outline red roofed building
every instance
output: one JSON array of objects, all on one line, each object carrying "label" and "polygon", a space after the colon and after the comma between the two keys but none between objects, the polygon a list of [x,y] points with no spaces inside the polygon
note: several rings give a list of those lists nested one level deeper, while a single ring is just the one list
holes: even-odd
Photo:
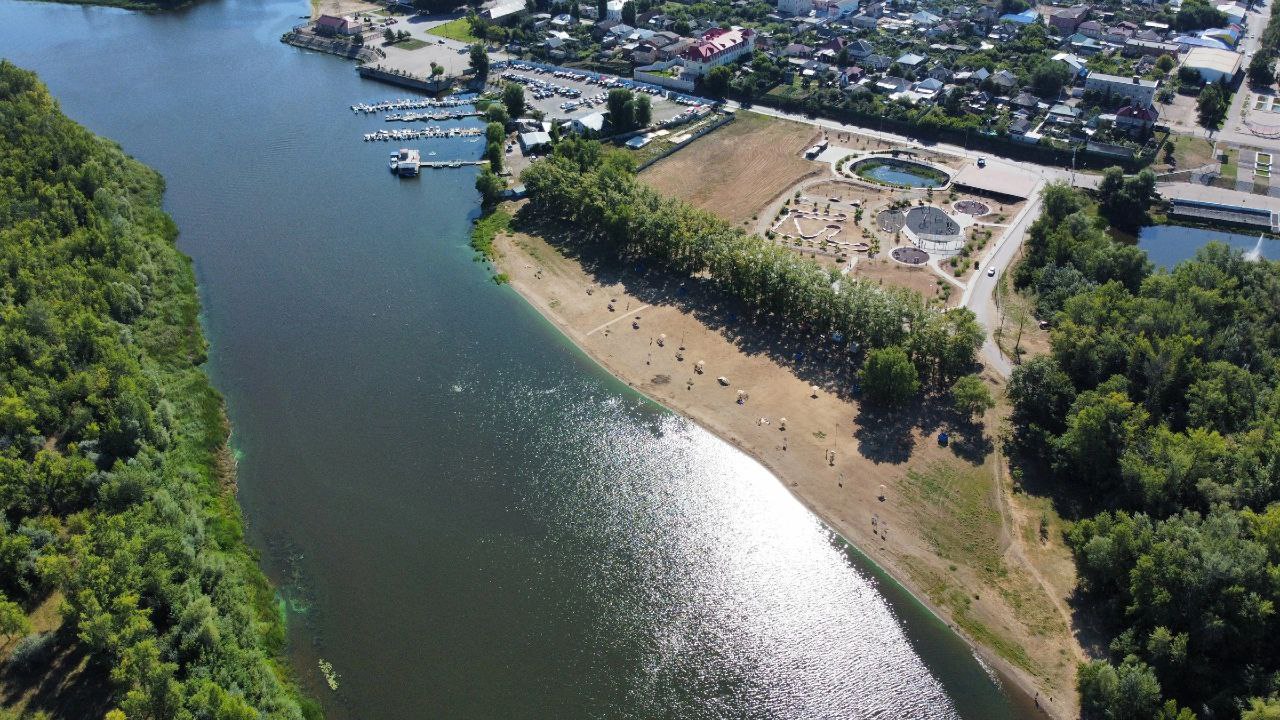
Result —
[{"label": "red roofed building", "polygon": [[734,29],[714,28],[709,30],[681,55],[686,71],[697,76],[705,75],[711,68],[726,64],[741,56],[754,50],[756,33],[749,29]]},{"label": "red roofed building", "polygon": [[1117,110],[1115,124],[1118,129],[1123,129],[1133,136],[1144,136],[1152,130],[1159,117],[1159,112],[1153,107],[1147,107],[1127,105]]},{"label": "red roofed building", "polygon": [[360,32],[359,26],[351,18],[326,15],[321,15],[315,22],[313,27],[316,34],[329,36],[340,35],[354,35]]}]

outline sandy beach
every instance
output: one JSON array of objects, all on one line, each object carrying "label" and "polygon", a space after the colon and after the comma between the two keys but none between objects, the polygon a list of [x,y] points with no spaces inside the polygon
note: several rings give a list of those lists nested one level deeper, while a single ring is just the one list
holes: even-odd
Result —
[{"label": "sandy beach", "polygon": [[[733,309],[691,284],[654,270],[640,275],[597,258],[575,256],[576,247],[521,233],[500,233],[495,242],[496,268],[507,275],[513,288],[602,366],[650,398],[695,421],[760,461],[815,513],[895,577],[971,642],[985,661],[1053,717],[1075,716],[1074,671],[1078,654],[1063,607],[1023,566],[1027,563],[1020,524],[1033,521],[1029,513],[1008,507],[1006,483],[991,482],[999,467],[988,433],[961,448],[940,446],[937,435],[949,420],[926,402],[891,413],[864,414],[844,390],[819,380],[821,361],[808,364],[766,329],[756,333]],[[969,515],[990,520],[978,524]]]}]

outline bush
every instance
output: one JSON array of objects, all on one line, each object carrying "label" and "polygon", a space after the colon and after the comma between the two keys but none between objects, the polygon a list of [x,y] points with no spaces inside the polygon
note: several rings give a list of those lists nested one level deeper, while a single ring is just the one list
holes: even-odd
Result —
[{"label": "bush", "polygon": [[14,670],[21,673],[29,673],[47,664],[54,646],[55,638],[54,633],[44,632],[42,633],[33,633],[22,638],[15,644],[8,660],[8,665]]}]

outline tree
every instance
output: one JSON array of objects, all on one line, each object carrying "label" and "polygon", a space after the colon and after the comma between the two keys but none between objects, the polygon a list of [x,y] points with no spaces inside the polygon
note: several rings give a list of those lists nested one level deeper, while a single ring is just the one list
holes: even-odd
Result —
[{"label": "tree", "polygon": [[[1269,86],[1276,82],[1276,76],[1274,70],[1276,55],[1274,51],[1264,48],[1260,48],[1253,57],[1248,67],[1248,75],[1250,82],[1256,85]],[[1280,22],[1274,19],[1273,23]]]},{"label": "tree", "polygon": [[484,168],[477,176],[475,186],[481,195],[483,203],[487,206],[491,206],[500,200],[505,189],[505,184],[501,177],[488,168]]},{"label": "tree", "polygon": [[497,143],[501,144],[505,140],[506,136],[505,126],[501,123],[495,122],[489,122],[486,127],[486,142],[489,144]]},{"label": "tree", "polygon": [[1126,177],[1122,169],[1115,167],[1105,169],[1098,191],[1100,199],[1099,212],[1115,227],[1128,232],[1134,232],[1146,222],[1148,210],[1156,199],[1155,186],[1155,174],[1147,168],[1135,176]]},{"label": "tree", "polygon": [[598,20],[602,21],[607,18],[608,10],[608,0],[597,0],[597,14]]},{"label": "tree", "polygon": [[906,401],[918,392],[920,385],[917,371],[904,349],[898,346],[869,350],[862,372],[863,389],[873,403],[884,405],[895,405]]},{"label": "tree", "polygon": [[525,92],[523,86],[516,83],[509,83],[504,86],[502,99],[505,107],[510,118],[518,118],[524,115],[526,108]]},{"label": "tree", "polygon": [[490,65],[490,61],[485,47],[480,43],[475,43],[470,48],[469,66],[478,79],[484,80],[488,77]]},{"label": "tree", "polygon": [[30,629],[30,625],[26,615],[18,604],[8,600],[4,594],[0,592],[0,638],[6,638],[27,633]]},{"label": "tree", "polygon": [[621,13],[621,19],[623,23],[634,27],[636,23],[636,3],[633,1],[624,0],[624,4]]},{"label": "tree", "polygon": [[1095,661],[1082,664],[1078,672],[1077,685],[1081,698],[1081,717],[1085,720],[1157,720],[1162,710],[1160,685],[1151,668],[1133,656],[1128,656],[1118,668],[1105,661]]},{"label": "tree", "polygon": [[1280,699],[1273,697],[1265,699],[1255,697],[1250,699],[1249,706],[1241,712],[1240,720],[1280,720]]},{"label": "tree", "polygon": [[995,406],[995,402],[985,383],[976,375],[965,375],[957,379],[950,388],[953,405],[961,412],[971,416],[978,415]]},{"label": "tree", "polygon": [[1162,54],[1157,60],[1155,64],[1156,68],[1166,74],[1172,71],[1176,66],[1176,62],[1173,57],[1167,54]]},{"label": "tree", "polygon": [[1219,127],[1224,119],[1229,106],[1227,95],[1218,83],[1210,83],[1202,90],[1197,101],[1198,118],[1202,126],[1211,129],[1215,129]]},{"label": "tree", "polygon": [[1046,60],[1037,65],[1031,77],[1031,85],[1035,95],[1051,100],[1057,99],[1065,86],[1072,80],[1073,74],[1071,68],[1064,62],[1052,60]]},{"label": "tree", "polygon": [[503,146],[498,142],[491,142],[487,144],[486,155],[488,161],[490,170],[495,173],[501,173],[503,166]]},{"label": "tree", "polygon": [[382,36],[385,44],[389,45],[393,44],[397,41],[397,37],[395,33],[392,29],[388,28],[384,30],[384,31]]},{"label": "tree", "polygon": [[497,123],[505,127],[509,124],[511,119],[507,112],[505,105],[498,103],[491,103],[485,111],[485,116],[489,123]]},{"label": "tree", "polygon": [[726,66],[721,65],[711,68],[702,80],[703,84],[703,90],[708,94],[716,98],[724,97],[728,92],[733,74],[731,70]]},{"label": "tree", "polygon": [[644,94],[640,94],[635,96],[633,103],[633,123],[635,127],[643,128],[648,126],[652,121],[652,116],[651,101],[648,95]]},{"label": "tree", "polygon": [[633,96],[632,91],[622,88],[614,88],[609,91],[607,98],[607,104],[609,121],[615,132],[625,131],[633,127],[634,123],[632,100]]},{"label": "tree", "polygon": [[1174,19],[1175,28],[1180,31],[1190,31],[1224,26],[1227,22],[1227,16],[1204,0],[1187,0],[1181,6]]}]

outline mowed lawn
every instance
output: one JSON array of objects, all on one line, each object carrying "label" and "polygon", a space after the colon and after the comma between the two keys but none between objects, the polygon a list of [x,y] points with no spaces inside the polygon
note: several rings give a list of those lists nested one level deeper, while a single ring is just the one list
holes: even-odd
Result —
[{"label": "mowed lawn", "polygon": [[639,178],[666,196],[683,199],[739,225],[807,175],[821,171],[821,165],[803,158],[803,152],[820,134],[813,126],[740,111],[734,121],[694,141],[689,145],[646,169]]},{"label": "mowed lawn", "polygon": [[481,42],[481,39],[472,34],[470,23],[464,18],[459,18],[429,29],[427,32],[445,38],[467,43],[474,43]]}]

